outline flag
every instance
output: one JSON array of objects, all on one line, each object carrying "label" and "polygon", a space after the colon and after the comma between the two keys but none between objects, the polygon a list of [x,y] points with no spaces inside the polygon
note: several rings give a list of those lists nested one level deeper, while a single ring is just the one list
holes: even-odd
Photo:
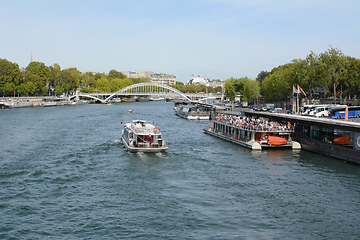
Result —
[{"label": "flag", "polygon": [[298,86],[299,91],[301,91],[306,97],[306,94],[301,87]]},{"label": "flag", "polygon": [[293,86],[293,93],[299,93],[297,89]]}]

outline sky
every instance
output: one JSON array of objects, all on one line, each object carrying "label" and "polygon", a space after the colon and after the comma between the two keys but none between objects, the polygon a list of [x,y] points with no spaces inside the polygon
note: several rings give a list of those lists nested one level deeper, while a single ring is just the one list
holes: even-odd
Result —
[{"label": "sky", "polygon": [[57,63],[64,69],[75,67],[80,71],[103,72],[107,73],[113,69],[120,71],[147,71],[176,75],[177,81],[185,82],[191,79],[193,74],[216,79],[222,79],[248,77],[254,80],[261,71],[267,71],[296,59],[304,59],[312,51],[317,54],[323,53],[332,47],[341,50],[344,55],[360,59],[360,0],[354,0],[240,0],[59,0],[0,0],[0,58],[19,64],[20,68],[25,68],[29,63],[32,55],[34,61],[42,62],[49,66]]}]

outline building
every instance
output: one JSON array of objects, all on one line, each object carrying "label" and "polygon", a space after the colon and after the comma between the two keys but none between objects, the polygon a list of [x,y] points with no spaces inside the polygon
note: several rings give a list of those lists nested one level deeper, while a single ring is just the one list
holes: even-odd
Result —
[{"label": "building", "polygon": [[166,84],[171,85],[175,85],[176,83],[176,76],[172,75],[173,74],[160,73],[156,73],[148,71],[140,72],[123,71],[122,73],[125,75],[129,78],[145,78],[150,79],[152,83]]},{"label": "building", "polygon": [[171,85],[175,85],[176,83],[176,76],[170,74],[160,73],[154,73],[152,74],[150,79],[152,83],[166,84]]},{"label": "building", "polygon": [[138,78],[146,78],[150,79],[152,74],[154,73],[152,72],[147,71],[145,72],[138,72],[137,75],[138,73]]},{"label": "building", "polygon": [[226,82],[226,80],[220,79],[213,79],[215,80],[210,80],[209,82],[209,86],[207,87],[212,87],[214,88],[219,87],[224,88],[224,86]]},{"label": "building", "polygon": [[207,78],[201,77],[197,76],[199,77],[194,77],[190,80],[186,82],[186,85],[195,84],[193,85],[201,84],[206,86],[207,87],[211,87],[215,88],[217,87],[221,87],[223,88],[226,82],[225,80],[221,79],[214,79],[214,80]]},{"label": "building", "polygon": [[123,71],[122,73],[128,77],[126,78],[139,78],[138,75],[138,73],[137,72],[127,71]]},{"label": "building", "polygon": [[190,80],[186,82],[186,85],[190,85],[192,84],[196,85],[200,85],[200,84],[208,86],[209,81],[210,79],[202,77],[197,76],[199,77],[194,77]]}]

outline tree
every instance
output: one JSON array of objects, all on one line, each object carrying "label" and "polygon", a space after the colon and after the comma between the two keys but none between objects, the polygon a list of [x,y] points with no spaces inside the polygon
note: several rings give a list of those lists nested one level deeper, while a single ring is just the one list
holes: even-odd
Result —
[{"label": "tree", "polygon": [[117,71],[113,69],[113,70],[110,71],[108,75],[108,78],[109,80],[113,78],[124,79],[122,78],[127,78],[127,76],[122,73]]},{"label": "tree", "polygon": [[338,85],[343,81],[344,81],[346,73],[346,59],[344,55],[341,51],[336,48],[331,48],[326,51],[327,52],[321,54],[320,56],[321,60],[325,63],[328,83],[333,86],[334,94],[334,103],[336,103],[336,90]]},{"label": "tree", "polygon": [[[54,66],[50,66],[49,69],[49,75],[48,80],[49,86],[48,84],[49,89],[49,93],[52,91],[56,92],[55,89],[55,88],[59,91],[60,88],[62,88],[61,70],[61,68],[59,64],[56,63],[52,65]],[[57,94],[61,94],[62,92],[61,93],[57,93]]]},{"label": "tree", "polygon": [[61,74],[63,89],[65,93],[66,91],[66,95],[71,91],[73,91],[79,87],[80,81],[80,77],[81,73],[75,68],[71,68],[63,70],[62,70]]},{"label": "tree", "polygon": [[36,89],[35,93],[43,93],[44,87],[49,85],[48,84],[47,79],[48,79],[49,69],[44,63],[40,62],[34,62],[36,61],[28,63],[30,64],[25,68],[25,82],[31,81],[34,85]]},{"label": "tree", "polygon": [[224,86],[225,92],[225,97],[226,97],[233,101],[235,98],[236,93],[235,82],[236,81],[232,76],[230,79],[226,80],[226,82]]},{"label": "tree", "polygon": [[[4,93],[6,92],[13,92],[14,89],[19,85],[19,81],[21,74],[18,64],[14,63],[11,62],[5,59],[0,59],[0,91]],[[10,91],[8,90],[11,88],[13,89]]]},{"label": "tree", "polygon": [[267,101],[281,101],[286,100],[289,95],[292,91],[292,87],[294,83],[294,63],[287,63],[289,64],[282,65],[276,68],[272,69],[271,73],[262,81],[261,86],[261,91],[263,95]]},{"label": "tree", "polygon": [[114,78],[109,81],[110,90],[111,92],[115,92],[121,89],[126,86],[125,85],[123,79],[118,78]]},{"label": "tree", "polygon": [[12,82],[8,83],[5,83],[5,84],[2,89],[3,93],[10,93],[10,95],[14,92],[15,88],[15,84]]},{"label": "tree", "polygon": [[360,60],[352,57],[346,57],[346,70],[347,74],[346,75],[346,79],[343,83],[345,87],[344,89],[344,93],[349,95],[349,98],[353,98],[351,97],[357,95],[360,93]]},{"label": "tree", "polygon": [[256,80],[259,81],[260,85],[262,81],[262,80],[266,78],[265,77],[270,73],[266,71],[261,71],[257,76]]},{"label": "tree", "polygon": [[243,96],[248,100],[246,101],[253,100],[257,99],[257,95],[258,95],[260,89],[259,86],[259,81],[252,80],[246,77],[244,78],[242,78],[242,80],[244,84]]},{"label": "tree", "polygon": [[111,92],[111,90],[109,82],[107,78],[105,77],[103,77],[99,79],[96,82],[96,88],[98,92],[102,92],[104,93]]}]

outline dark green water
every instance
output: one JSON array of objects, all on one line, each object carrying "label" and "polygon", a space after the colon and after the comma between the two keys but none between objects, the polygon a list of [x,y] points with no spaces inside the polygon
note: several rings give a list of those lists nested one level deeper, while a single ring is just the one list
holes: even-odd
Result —
[{"label": "dark green water", "polygon": [[[0,110],[0,239],[206,239],[359,239],[360,205],[360,167],[310,152],[286,150],[264,150],[258,153],[202,133],[206,121],[188,121],[175,116],[172,104],[163,102],[142,102],[107,105],[90,105],[48,108],[36,108]],[[161,129],[163,136],[170,144],[167,153],[148,154],[144,153],[127,153],[120,142],[121,122],[133,119],[153,120]],[[134,110],[133,114],[126,113],[129,108]]]}]

